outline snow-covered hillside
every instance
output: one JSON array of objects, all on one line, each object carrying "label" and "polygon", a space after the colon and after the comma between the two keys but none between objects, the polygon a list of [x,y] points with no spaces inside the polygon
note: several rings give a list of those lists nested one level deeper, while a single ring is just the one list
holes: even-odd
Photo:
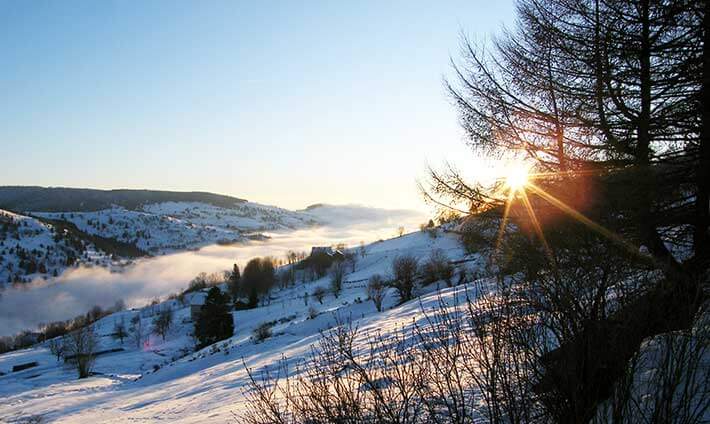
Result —
[{"label": "snow-covered hillside", "polygon": [[[360,229],[365,240],[375,228],[378,232],[377,237],[392,236],[398,227],[415,228],[426,219],[420,211],[388,210],[355,205],[338,206],[330,205],[314,205],[304,210],[293,211],[241,200],[222,206],[203,202],[175,201],[141,204],[135,210],[115,205],[111,208],[85,211],[27,211],[19,215],[8,212],[6,216],[16,216],[28,224],[21,223],[23,230],[18,233],[10,223],[0,228],[5,245],[0,245],[0,289],[9,282],[27,282],[37,277],[50,278],[59,274],[70,265],[78,262],[92,265],[109,266],[122,263],[138,257],[160,255],[198,249],[209,245],[243,243],[252,240],[265,240],[271,235],[322,226],[339,229],[346,228]],[[26,255],[23,248],[33,252],[37,266],[23,260]],[[59,227],[59,237],[52,233],[54,227]],[[391,227],[388,231],[382,232],[383,223]],[[20,253],[13,247],[17,244],[21,246]],[[73,247],[74,253],[67,250],[66,246]]]},{"label": "snow-covered hillside", "polygon": [[201,202],[165,202],[145,205],[139,210],[131,210],[116,206],[109,209],[84,212],[27,212],[23,215],[0,210],[0,286],[15,282],[28,282],[37,277],[48,278],[56,276],[69,266],[81,263],[105,266],[138,256],[160,254],[198,248],[212,244],[227,244],[244,242],[251,238],[263,237],[259,232],[301,229],[320,224],[320,219],[310,214],[247,202],[236,203],[233,207],[221,207]]},{"label": "snow-covered hillside", "polygon": [[7,283],[29,281],[36,277],[56,276],[66,268],[80,263],[99,264],[105,265],[111,262],[110,258],[90,243],[81,240],[69,232],[31,217],[0,210],[0,287]]},{"label": "snow-covered hillside", "polygon": [[233,233],[212,227],[199,227],[175,218],[119,208],[114,208],[92,212],[44,213],[35,213],[39,216],[52,219],[64,220],[72,223],[84,232],[133,244],[145,252],[157,253],[171,249],[183,249],[223,237],[224,239],[236,237]]},{"label": "snow-covered hillside", "polygon": [[[93,376],[78,381],[75,371],[67,367],[52,355],[48,342],[31,348],[0,355],[0,422],[37,422],[90,423],[151,422],[160,421],[190,423],[219,422],[237,422],[247,406],[246,390],[249,386],[249,370],[257,371],[282,366],[284,358],[291,366],[308,358],[312,347],[321,340],[322,332],[350,319],[360,330],[354,343],[360,351],[369,349],[367,335],[378,332],[390,336],[396,333],[408,338],[415,326],[426,325],[428,317],[443,314],[442,305],[452,311],[465,298],[475,301],[482,294],[494,289],[495,282],[474,277],[483,273],[486,258],[478,254],[466,254],[457,236],[439,229],[435,232],[425,231],[367,245],[354,270],[346,274],[343,290],[338,299],[329,293],[321,303],[312,295],[318,287],[328,287],[329,277],[273,291],[269,302],[257,308],[232,312],[235,336],[194,352],[193,325],[190,305],[194,297],[204,295],[199,292],[139,309],[113,313],[96,322],[94,328],[99,337],[99,351],[105,351],[97,357]],[[392,288],[386,293],[383,312],[378,312],[366,293],[366,280],[375,274],[388,275],[395,257],[412,254],[422,262],[435,251],[443,255],[460,270],[465,268],[468,278],[461,284],[448,289],[442,281],[416,288],[414,300],[398,305]],[[663,364],[661,340],[669,340],[672,346],[685,335],[675,332],[650,339],[640,347],[641,357],[648,359],[634,378],[634,391],[642,400],[652,396],[648,382]],[[122,342],[113,337],[117,323],[137,321],[145,338],[137,342],[131,336]],[[173,313],[173,327],[165,338],[153,334],[153,322],[158,313],[169,309]],[[688,333],[701,342],[707,339],[708,319],[699,320]],[[272,335],[261,342],[254,341],[253,330],[265,323],[272,325]],[[710,357],[700,356],[701,365],[707,369]],[[12,368],[35,362],[35,366],[17,371]],[[691,393],[693,400],[704,395],[701,389]],[[599,415],[607,411],[599,408]]]},{"label": "snow-covered hillside", "polygon": [[161,216],[168,216],[180,219],[195,225],[209,226],[235,230],[240,232],[271,231],[302,228],[320,223],[312,215],[300,212],[291,211],[286,209],[249,202],[239,203],[230,208],[223,208],[203,203],[193,202],[163,202],[165,203],[150,204],[143,207],[144,211]]},{"label": "snow-covered hillside", "polygon": [[[245,366],[255,368],[276,364],[284,355],[293,360],[304,357],[312,344],[319,339],[319,331],[332,327],[336,316],[353,319],[361,328],[393,331],[421,316],[420,306],[429,307],[439,302],[439,296],[448,299],[466,286],[445,290],[443,283],[426,286],[418,291],[419,298],[394,308],[396,297],[392,291],[387,293],[384,312],[377,312],[372,302],[366,301],[365,282],[372,274],[389,274],[393,258],[406,253],[424,260],[436,248],[469,270],[471,276],[481,265],[482,258],[465,254],[456,235],[441,233],[435,238],[421,231],[397,238],[368,245],[356,265],[355,271],[346,275],[344,289],[339,298],[328,295],[322,304],[304,295],[328,284],[328,277],[274,292],[270,304],[253,309],[233,312],[236,333],[232,338],[197,352],[186,354],[192,347],[189,296],[183,304],[173,301],[136,311],[125,311],[105,317],[95,325],[101,337],[101,349],[125,349],[98,357],[95,369],[97,376],[77,381],[74,371],[67,369],[52,356],[46,345],[0,355],[0,384],[0,419],[11,422],[32,417],[54,422],[121,422],[166,420],[173,422],[222,422],[233,420],[243,406],[247,375]],[[122,345],[110,336],[117,321],[127,322],[135,315],[141,316],[142,325],[149,331],[154,312],[165,307],[174,308],[174,328],[165,341],[154,335],[139,348],[127,341]],[[273,322],[273,336],[262,343],[254,343],[251,330],[265,322]],[[10,372],[13,366],[37,360],[39,366],[22,371]]]},{"label": "snow-covered hillside", "polygon": [[156,254],[199,247],[214,243],[229,243],[243,241],[250,234],[261,231],[271,231],[301,228],[318,223],[314,218],[306,214],[248,202],[237,204],[231,208],[224,208],[204,203],[194,202],[166,202],[146,205],[140,210],[129,210],[119,207],[90,212],[34,213],[38,216],[69,221],[85,232],[107,238],[133,244],[144,251]]}]

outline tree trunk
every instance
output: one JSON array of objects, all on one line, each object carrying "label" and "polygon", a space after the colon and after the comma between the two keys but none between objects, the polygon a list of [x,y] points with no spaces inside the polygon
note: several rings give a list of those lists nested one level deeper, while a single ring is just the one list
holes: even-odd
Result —
[{"label": "tree trunk", "polygon": [[710,70],[710,53],[708,45],[710,41],[710,32],[708,28],[707,16],[710,11],[710,2],[705,1],[702,13],[703,42],[702,61],[702,77],[700,98],[701,116],[701,127],[699,143],[699,157],[697,173],[696,218],[694,233],[694,249],[695,259],[701,264],[701,268],[707,265],[706,261],[710,255],[710,238],[707,233],[710,225]]}]

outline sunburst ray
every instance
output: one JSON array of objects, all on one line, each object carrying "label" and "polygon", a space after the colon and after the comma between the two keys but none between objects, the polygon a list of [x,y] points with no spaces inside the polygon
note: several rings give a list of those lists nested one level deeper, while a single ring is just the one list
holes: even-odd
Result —
[{"label": "sunburst ray", "polygon": [[626,249],[633,253],[638,253],[638,248],[634,246],[620,236],[601,225],[595,222],[538,186],[532,182],[528,182],[527,186],[538,195],[574,219],[605,237],[622,246]]},{"label": "sunburst ray", "polygon": [[553,256],[552,251],[545,237],[540,223],[525,190],[520,190],[522,200],[527,212],[529,216],[535,232],[543,246],[546,255],[552,266],[555,267],[554,254]]},{"label": "sunburst ray", "polygon": [[511,206],[515,196],[515,190],[510,189],[505,205],[503,216],[501,221],[496,240],[495,249],[495,253],[499,252],[500,247],[507,223],[508,218],[510,211]]}]

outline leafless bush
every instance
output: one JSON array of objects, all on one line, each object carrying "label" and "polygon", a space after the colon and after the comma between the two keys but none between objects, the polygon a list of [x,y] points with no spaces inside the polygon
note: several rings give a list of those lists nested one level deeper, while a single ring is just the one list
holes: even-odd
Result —
[{"label": "leafless bush", "polygon": [[56,357],[57,361],[59,361],[63,355],[64,353],[64,348],[63,344],[62,339],[58,338],[53,338],[55,339],[51,339],[48,343],[48,347],[51,353]]},{"label": "leafless bush", "polygon": [[[493,293],[487,293],[480,296],[475,302],[467,298],[465,316],[469,326],[463,330],[455,327],[451,332],[453,337],[461,337],[465,340],[461,344],[467,347],[461,367],[471,376],[473,385],[481,396],[484,407],[482,414],[490,423],[537,423],[541,408],[533,386],[538,375],[537,356],[547,345],[544,329],[541,333],[538,319],[531,313],[524,300],[520,299],[514,292],[505,288],[499,282],[497,290]],[[443,328],[447,321],[441,319],[437,328]],[[453,359],[448,361],[454,366]]]},{"label": "leafless bush", "polygon": [[157,314],[153,321],[153,325],[155,334],[160,335],[164,341],[172,325],[173,316],[171,309],[164,309]]},{"label": "leafless bush", "polygon": [[128,337],[128,332],[124,322],[122,318],[120,321],[115,321],[112,337],[117,340],[120,340],[121,345],[123,345],[124,339]]},{"label": "leafless bush", "polygon": [[418,261],[414,256],[408,255],[403,255],[395,258],[392,263],[393,280],[389,284],[397,290],[401,304],[413,298],[413,290],[415,286],[415,281],[418,268]]},{"label": "leafless bush", "polygon": [[95,359],[95,353],[98,345],[98,341],[95,335],[93,325],[88,325],[71,332],[64,336],[62,344],[63,346],[65,360],[77,370],[79,378],[87,378],[91,373]]},{"label": "leafless bush", "polygon": [[314,289],[312,294],[320,304],[322,304],[324,299],[327,292],[325,288],[319,286]]},{"label": "leafless bush", "polygon": [[367,250],[364,241],[361,241],[359,246],[358,248],[358,252],[361,258],[364,259],[367,255]]},{"label": "leafless bush", "polygon": [[[247,393],[249,400],[244,422],[251,423],[472,423],[483,418],[491,422],[530,422],[535,410],[527,378],[522,378],[527,369],[516,370],[511,358],[520,351],[514,348],[514,337],[504,337],[512,322],[496,325],[496,319],[506,312],[500,299],[490,296],[481,301],[469,297],[452,305],[440,300],[438,306],[428,311],[416,325],[383,333],[362,333],[350,323],[339,322],[333,330],[325,333],[308,358],[291,369],[286,359],[275,369],[265,369],[258,375],[249,369],[251,383]],[[471,332],[474,323],[480,325],[478,333]]]},{"label": "leafless bush", "polygon": [[344,252],[344,262],[350,266],[350,272],[354,272],[356,271],[356,267],[358,260],[358,254],[354,248]]},{"label": "leafless bush", "polygon": [[368,279],[367,290],[368,299],[372,300],[378,312],[382,312],[382,303],[384,299],[387,287],[383,279],[380,274],[375,274]]},{"label": "leafless bush", "polygon": [[137,349],[140,349],[142,346],[144,335],[140,313],[131,318],[130,323],[129,335],[131,340]]},{"label": "leafless bush", "polygon": [[[499,285],[499,292],[509,291],[512,299],[523,304],[528,311],[526,315],[537,324],[520,334],[518,343],[524,355],[529,355],[527,378],[532,382],[531,390],[537,394],[539,405],[547,420],[558,422],[587,422],[592,419],[595,408],[617,379],[623,374],[626,363],[647,333],[657,330],[641,317],[654,308],[655,302],[645,297],[654,285],[654,273],[644,260],[620,245],[608,241],[589,231],[582,230],[574,223],[558,222],[555,226],[548,224],[546,231],[548,247],[531,242],[524,236],[509,237],[511,244],[507,253],[508,262],[501,265],[512,276]],[[515,332],[520,332],[520,328],[513,326]]]},{"label": "leafless bush", "polygon": [[424,376],[417,372],[417,366],[411,355],[413,351],[411,340],[401,336],[389,337],[374,335],[358,350],[355,340],[358,334],[357,328],[342,323],[331,332],[325,334],[308,359],[300,364],[291,372],[286,361],[282,361],[276,371],[265,370],[259,378],[249,369],[251,385],[247,393],[249,399],[246,413],[240,418],[247,423],[418,423],[424,406],[417,399],[425,383]]},{"label": "leafless bush", "polygon": [[272,336],[272,332],[273,322],[264,322],[259,325],[253,330],[252,335],[255,342],[258,343],[264,341]]},{"label": "leafless bush", "polygon": [[331,274],[330,287],[334,297],[338,298],[342,290],[345,273],[345,265],[339,261],[334,263],[331,267]]},{"label": "leafless bush", "polygon": [[445,253],[440,249],[434,249],[429,258],[422,264],[421,269],[422,278],[425,284],[430,284],[440,280],[444,281],[448,287],[452,287],[454,272],[454,267],[449,262],[449,260]]},{"label": "leafless bush", "polygon": [[[325,333],[307,360],[258,378],[253,372],[249,395],[252,400],[246,422],[323,423],[361,422],[434,423],[471,423],[481,421],[499,423],[589,422],[610,386],[626,368],[626,358],[634,352],[646,327],[639,327],[639,318],[631,319],[653,302],[645,298],[656,282],[654,270],[584,232],[548,232],[549,240],[556,240],[554,252],[514,243],[526,243],[528,239],[512,240],[516,255],[503,254],[507,261],[491,265],[495,277],[455,290],[460,296],[441,298],[437,307],[425,309],[414,325],[384,334],[360,334],[352,325],[340,323],[333,331]],[[700,347],[707,350],[707,331],[703,342],[667,347],[657,361],[668,372],[658,373],[653,382],[653,406],[643,422],[665,423],[671,417],[689,417],[688,423],[707,413],[707,364],[701,364]],[[415,258],[397,258],[393,267],[396,281],[414,281],[416,266]],[[633,403],[612,403],[612,416],[625,417],[640,416]],[[637,398],[636,405],[648,401],[648,395]],[[692,374],[693,378],[678,378],[681,373]],[[685,372],[681,365],[692,364]],[[624,419],[611,422],[638,422]]]}]

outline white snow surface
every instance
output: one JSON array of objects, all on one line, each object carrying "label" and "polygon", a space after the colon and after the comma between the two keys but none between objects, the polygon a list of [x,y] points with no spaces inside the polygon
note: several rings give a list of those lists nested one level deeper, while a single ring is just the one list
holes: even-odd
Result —
[{"label": "white snow surface", "polygon": [[[85,240],[85,245],[80,247],[72,246],[56,234],[54,227],[36,218],[68,221],[85,233],[134,245],[148,254],[157,255],[196,249],[215,244],[228,244],[245,242],[263,232],[286,231],[309,228],[322,222],[317,216],[301,211],[295,211],[249,202],[237,203],[233,208],[224,208],[200,202],[165,202],[145,205],[141,210],[129,210],[119,207],[90,212],[27,212],[23,215],[0,209],[0,289],[6,284],[20,282],[30,282],[37,278],[49,278],[60,274],[69,267],[68,257],[76,258],[74,265],[86,264],[109,267],[113,264],[120,264],[124,258],[116,258],[100,250]],[[34,272],[22,268],[18,247],[28,253],[22,253],[33,261],[38,269]]]},{"label": "white snow surface", "polygon": [[90,212],[33,213],[38,216],[69,221],[85,232],[134,244],[139,248],[147,252],[158,254],[200,247],[210,244],[221,242],[226,243],[244,241],[247,234],[263,231],[272,231],[301,228],[319,224],[312,216],[304,213],[248,202],[237,204],[231,208],[224,208],[200,202],[165,202],[145,205],[140,211],[130,210],[119,207]]},{"label": "white snow surface", "polygon": [[[483,265],[477,255],[467,257],[456,236],[441,232],[437,238],[418,232],[368,245],[365,257],[359,259],[355,272],[347,274],[343,292],[337,299],[330,295],[320,305],[311,295],[308,306],[304,300],[304,293],[311,293],[316,287],[328,285],[328,277],[274,292],[269,305],[233,313],[235,333],[232,338],[193,353],[192,325],[188,298],[184,305],[173,300],[151,307],[109,315],[95,324],[103,349],[123,347],[124,351],[98,356],[94,370],[97,375],[78,381],[74,371],[66,368],[51,355],[45,344],[0,356],[0,389],[0,422],[19,422],[34,418],[42,422],[85,422],[96,423],[144,421],[195,422],[234,422],[244,405],[248,377],[245,366],[257,370],[266,366],[275,366],[284,356],[291,360],[303,359],[320,336],[319,332],[333,326],[336,315],[354,320],[362,330],[398,331],[422,316],[421,308],[428,308],[438,304],[439,296],[449,299],[466,286],[438,291],[437,283],[419,290],[419,298],[396,307],[396,296],[390,291],[385,300],[385,311],[378,313],[365,294],[366,280],[375,273],[388,274],[394,257],[408,253],[424,260],[435,249],[441,249],[452,260],[471,259],[463,264],[471,270]],[[115,322],[140,314],[144,328],[150,329],[154,312],[167,306],[174,309],[174,327],[165,340],[152,335],[140,349],[127,341],[122,345],[110,336]],[[271,338],[258,344],[251,339],[251,332],[257,325],[269,321],[277,321]],[[13,366],[37,360],[40,366],[17,372],[10,372]],[[320,313],[313,319],[308,318],[310,306]]]},{"label": "white snow surface", "polygon": [[[70,256],[76,258],[75,265],[86,264],[108,266],[112,261],[108,255],[98,250],[90,243],[80,248],[73,246],[62,237],[53,226],[40,221],[32,217],[23,215],[0,209],[0,290],[6,283],[23,281],[28,282],[39,277],[43,278],[59,274],[68,267],[67,260]],[[35,263],[35,271],[27,273],[21,266],[23,256]],[[21,256],[20,251],[24,252]]]}]

